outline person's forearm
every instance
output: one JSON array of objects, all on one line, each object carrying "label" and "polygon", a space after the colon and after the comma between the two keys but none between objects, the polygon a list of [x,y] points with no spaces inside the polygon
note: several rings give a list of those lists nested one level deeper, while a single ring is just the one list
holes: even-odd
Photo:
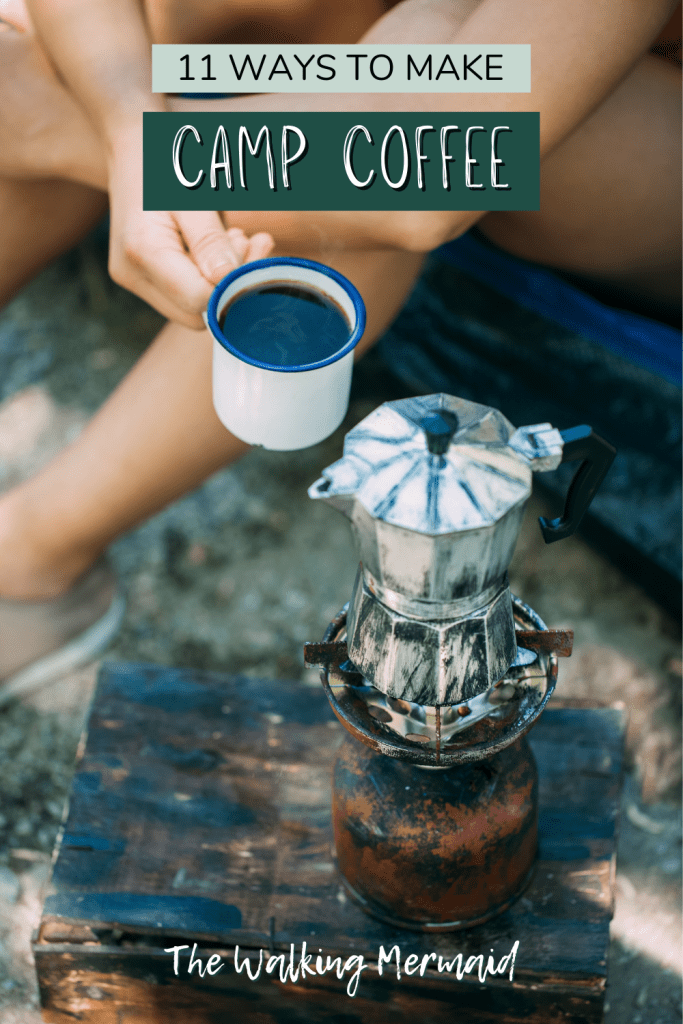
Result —
[{"label": "person's forearm", "polygon": [[111,147],[116,137],[135,127],[140,131],[142,110],[166,110],[164,97],[151,93],[151,49],[144,19],[138,0],[27,0],[27,5],[43,44],[66,83],[82,104],[107,145]]},{"label": "person's forearm", "polygon": [[[370,43],[440,43],[480,47],[484,41],[502,44],[524,43],[531,46],[531,91],[527,93],[461,93],[275,94],[255,95],[212,101],[210,109],[230,111],[347,111],[350,106],[361,111],[541,111],[541,156],[545,155],[590,113],[614,88],[642,54],[646,52],[677,5],[677,0],[484,0],[467,8],[468,16],[463,19],[461,6],[445,0],[405,0],[385,15],[360,41]],[[206,102],[175,98],[169,103],[173,109],[189,111],[207,109]]]},{"label": "person's forearm", "polygon": [[[676,0],[484,0],[466,10],[445,0],[406,0],[383,17],[362,40],[369,43],[417,42],[446,42],[463,45],[526,43],[531,45],[532,80],[530,93],[488,93],[336,94],[258,95],[213,101],[210,109],[230,111],[345,111],[352,104],[357,111],[540,111],[542,158],[569,135],[610,92],[648,49],[676,5]],[[248,230],[256,223],[273,234],[279,245],[304,246],[309,236],[336,238],[339,244],[355,242],[359,247],[397,246],[423,252],[464,232],[483,214],[450,210],[442,213],[384,215],[371,213],[259,214],[231,214],[230,221]],[[172,98],[170,109],[189,111],[206,109],[206,103]]]}]

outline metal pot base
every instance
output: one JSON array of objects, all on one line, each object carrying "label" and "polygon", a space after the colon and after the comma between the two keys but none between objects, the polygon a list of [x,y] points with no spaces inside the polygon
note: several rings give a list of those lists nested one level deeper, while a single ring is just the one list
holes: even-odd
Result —
[{"label": "metal pot base", "polygon": [[486,761],[434,772],[409,763],[387,758],[348,738],[341,745],[333,770],[332,811],[335,844],[339,871],[354,898],[369,913],[387,923],[422,931],[449,931],[476,925],[505,910],[526,886],[537,854],[538,780],[535,758],[524,737]]},{"label": "metal pot base", "polygon": [[533,878],[536,866],[535,861],[520,885],[518,891],[504,901],[491,908],[483,915],[469,919],[465,919],[449,922],[420,922],[390,915],[372,901],[359,894],[342,874],[340,875],[342,884],[345,891],[368,915],[392,927],[413,931],[427,933],[438,933],[470,929],[483,924],[507,910],[521,897]]}]

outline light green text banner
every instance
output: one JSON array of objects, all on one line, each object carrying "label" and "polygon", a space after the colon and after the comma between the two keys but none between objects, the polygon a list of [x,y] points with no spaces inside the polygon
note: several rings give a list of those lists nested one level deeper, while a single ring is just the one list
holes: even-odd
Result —
[{"label": "light green text banner", "polygon": [[157,44],[152,47],[153,63],[152,69],[153,91],[167,93],[295,93],[360,92],[367,93],[422,92],[445,93],[472,92],[530,92],[530,46],[525,44],[466,46],[420,44],[348,45],[200,45]]}]

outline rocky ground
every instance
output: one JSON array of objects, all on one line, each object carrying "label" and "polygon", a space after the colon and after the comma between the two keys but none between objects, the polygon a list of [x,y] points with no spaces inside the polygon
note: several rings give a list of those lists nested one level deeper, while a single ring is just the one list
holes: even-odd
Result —
[{"label": "rocky ground", "polygon": [[[347,523],[336,512],[308,501],[305,489],[340,452],[343,432],[384,398],[383,384],[366,371],[362,396],[353,401],[345,427],[321,446],[291,455],[257,451],[116,544],[112,553],[129,597],[124,628],[107,657],[293,678],[317,686],[317,672],[306,672],[301,661],[301,641],[320,637],[330,618],[348,598],[356,567]],[[534,498],[511,570],[513,589],[533,605],[548,624],[575,628],[575,656],[561,663],[559,693],[623,703],[629,713],[628,770],[624,792],[607,1014],[607,1024],[673,1024],[681,1019],[680,879],[681,873],[680,766],[681,655],[678,625],[612,566],[577,538],[546,548],[534,520],[543,506]],[[25,290],[0,317],[0,489],[31,472],[78,433],[84,423],[135,360],[160,324],[156,314],[108,282],[100,244],[91,239]],[[0,797],[0,1024],[38,1024],[40,1018],[29,946],[30,932],[38,920],[49,863],[97,666],[89,666],[46,690],[0,709],[0,752],[3,764]]]}]

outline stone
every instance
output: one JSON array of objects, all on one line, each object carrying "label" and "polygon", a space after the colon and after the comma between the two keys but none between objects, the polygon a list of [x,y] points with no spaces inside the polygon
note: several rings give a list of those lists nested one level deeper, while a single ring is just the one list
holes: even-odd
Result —
[{"label": "stone", "polygon": [[12,904],[16,902],[19,897],[21,890],[20,878],[9,868],[5,866],[0,866],[0,899]]}]

